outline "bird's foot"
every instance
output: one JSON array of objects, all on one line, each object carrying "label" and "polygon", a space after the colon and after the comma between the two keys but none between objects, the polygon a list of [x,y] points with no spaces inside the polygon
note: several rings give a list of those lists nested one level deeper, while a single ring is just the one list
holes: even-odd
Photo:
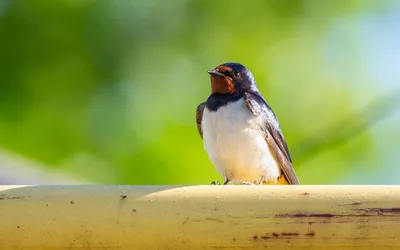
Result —
[{"label": "bird's foot", "polygon": [[243,181],[239,184],[242,185],[256,185],[254,183],[246,181]]},{"label": "bird's foot", "polygon": [[220,182],[218,181],[213,181],[212,180],[211,185],[220,185]]},{"label": "bird's foot", "polygon": [[265,178],[263,177],[262,176],[260,180],[255,182],[256,185],[263,185],[265,181]]}]

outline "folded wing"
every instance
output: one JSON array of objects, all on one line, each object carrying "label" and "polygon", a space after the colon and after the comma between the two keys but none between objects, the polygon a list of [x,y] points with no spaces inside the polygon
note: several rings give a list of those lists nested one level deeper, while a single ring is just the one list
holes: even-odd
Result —
[{"label": "folded wing", "polygon": [[204,101],[203,103],[199,104],[196,110],[196,120],[198,131],[201,137],[202,138],[203,138],[202,133],[202,128],[201,126],[203,114],[204,109],[206,105]]},{"label": "folded wing", "polygon": [[268,144],[271,153],[275,160],[278,164],[282,171],[283,176],[286,180],[288,184],[295,185],[299,184],[299,181],[296,175],[292,166],[292,160],[285,140],[283,136],[276,117],[274,113],[260,94],[256,93],[245,93],[244,97],[248,108],[253,114],[258,115],[262,115],[264,119],[264,124],[261,124],[261,129],[264,131],[266,143]]}]

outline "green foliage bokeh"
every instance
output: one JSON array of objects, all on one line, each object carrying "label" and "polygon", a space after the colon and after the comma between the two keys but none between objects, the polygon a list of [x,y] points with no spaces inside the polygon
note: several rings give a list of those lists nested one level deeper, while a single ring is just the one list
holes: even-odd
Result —
[{"label": "green foliage bokeh", "polygon": [[[302,142],[314,136],[331,136],[323,133],[324,129],[346,117],[358,108],[348,82],[327,72],[324,55],[324,40],[335,20],[344,19],[349,31],[357,13],[378,8],[383,14],[390,6],[389,1],[320,1],[300,0],[238,1],[180,0],[170,1],[152,0],[125,1],[65,0],[7,1],[0,5],[0,143],[2,147],[54,168],[63,169],[99,183],[140,184],[205,184],[222,179],[211,165],[195,126],[195,108],[209,96],[209,77],[206,71],[225,61],[238,61],[249,67],[255,76],[261,91],[277,115],[293,156],[295,168],[303,184],[333,183],[350,170],[362,165],[364,170],[374,168],[378,158],[374,153],[374,144],[368,130],[348,141],[300,161]],[[346,65],[362,65],[362,55],[350,54]],[[372,96],[375,86],[367,82],[362,92],[367,96]],[[348,123],[357,123],[362,117],[354,116]]]}]

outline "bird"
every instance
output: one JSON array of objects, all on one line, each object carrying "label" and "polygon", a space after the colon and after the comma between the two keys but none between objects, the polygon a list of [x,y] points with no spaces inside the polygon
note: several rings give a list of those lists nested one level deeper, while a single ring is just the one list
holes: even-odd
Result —
[{"label": "bird", "polygon": [[[258,89],[256,81],[251,71],[245,66],[237,62],[227,62],[207,71],[210,76],[211,84],[211,93],[205,102],[200,103],[196,109],[196,120],[198,132],[203,141],[203,146],[216,170],[224,177],[224,185],[237,181],[244,185],[266,185],[270,184],[285,185],[300,185],[299,181],[292,165],[292,159],[285,139],[282,133],[277,117]],[[213,180],[212,184],[216,184]]]}]

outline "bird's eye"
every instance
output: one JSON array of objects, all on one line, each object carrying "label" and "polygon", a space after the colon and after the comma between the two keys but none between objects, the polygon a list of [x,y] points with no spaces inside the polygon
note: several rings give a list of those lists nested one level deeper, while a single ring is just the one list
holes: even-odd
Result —
[{"label": "bird's eye", "polygon": [[233,76],[236,78],[239,78],[240,76],[240,72],[238,70],[234,70],[233,72]]}]

